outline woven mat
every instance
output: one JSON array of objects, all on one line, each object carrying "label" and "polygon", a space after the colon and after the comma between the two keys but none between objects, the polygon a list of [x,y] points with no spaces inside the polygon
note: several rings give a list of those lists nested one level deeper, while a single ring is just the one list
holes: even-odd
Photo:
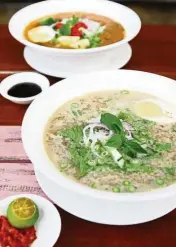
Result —
[{"label": "woven mat", "polygon": [[28,193],[36,194],[47,198],[47,197],[42,190],[39,185],[36,179],[33,167],[33,164],[29,161],[27,156],[24,151],[22,142],[21,137],[21,130],[20,126],[0,126],[0,200],[8,196],[17,194]]}]

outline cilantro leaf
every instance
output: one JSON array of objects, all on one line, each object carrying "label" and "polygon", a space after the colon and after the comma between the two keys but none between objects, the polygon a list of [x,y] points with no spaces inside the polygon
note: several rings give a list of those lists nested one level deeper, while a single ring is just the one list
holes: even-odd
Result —
[{"label": "cilantro leaf", "polygon": [[113,147],[117,148],[121,147],[122,143],[122,140],[120,135],[115,135],[113,136],[107,141],[105,145],[111,147]]},{"label": "cilantro leaf", "polygon": [[136,142],[131,140],[128,140],[124,143],[123,144],[124,147],[123,150],[128,156],[132,157],[136,157],[138,153],[139,155],[139,153],[142,154],[147,154],[147,152],[144,148],[143,149],[141,145]]},{"label": "cilantro leaf", "polygon": [[156,146],[156,151],[160,152],[161,151],[167,151],[171,150],[172,146],[172,144],[170,143],[157,143]]},{"label": "cilantro leaf", "polygon": [[101,120],[100,120],[102,124],[105,124],[109,129],[114,131],[116,133],[123,131],[123,127],[121,122],[120,119],[119,119],[114,115],[109,113],[105,113],[101,115]]},{"label": "cilantro leaf", "polygon": [[53,24],[56,23],[56,19],[55,21],[54,19],[50,17],[48,18],[47,18],[43,20],[40,21],[40,25],[47,25],[48,26]]},{"label": "cilantro leaf", "polygon": [[71,34],[71,25],[69,21],[67,23],[62,26],[61,26],[60,30],[60,34],[64,36],[70,36]]},{"label": "cilantro leaf", "polygon": [[71,21],[72,21],[72,26],[76,25],[79,21],[79,17],[76,17],[74,14]]},{"label": "cilantro leaf", "polygon": [[77,143],[81,142],[83,137],[82,128],[81,126],[73,126],[72,128],[61,130],[63,131],[59,132],[60,135],[64,137],[68,138],[72,141],[76,142]]}]

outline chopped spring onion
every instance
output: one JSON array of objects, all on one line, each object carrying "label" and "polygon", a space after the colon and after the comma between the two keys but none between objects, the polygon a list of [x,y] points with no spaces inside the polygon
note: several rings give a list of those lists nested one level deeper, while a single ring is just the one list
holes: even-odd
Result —
[{"label": "chopped spring onion", "polygon": [[127,187],[127,191],[130,192],[134,192],[135,191],[135,187],[132,185],[131,185]]},{"label": "chopped spring onion", "polygon": [[164,180],[162,179],[157,179],[156,182],[158,185],[163,185],[164,184]]},{"label": "chopped spring onion", "polygon": [[97,164],[95,160],[89,160],[87,164],[90,166],[96,166],[96,164]]},{"label": "chopped spring onion", "polygon": [[112,191],[116,193],[119,193],[120,191],[120,187],[118,186],[116,186],[112,188]]},{"label": "chopped spring onion", "polygon": [[109,152],[108,154],[108,151],[103,151],[101,154],[102,157],[104,157],[108,156]]},{"label": "chopped spring onion", "polygon": [[132,185],[131,184],[131,182],[126,180],[127,181],[123,181],[123,185],[126,186]]},{"label": "chopped spring onion", "polygon": [[71,106],[71,111],[74,116],[76,116],[76,117],[81,115],[80,111],[78,109],[79,105],[76,103],[72,103]]}]

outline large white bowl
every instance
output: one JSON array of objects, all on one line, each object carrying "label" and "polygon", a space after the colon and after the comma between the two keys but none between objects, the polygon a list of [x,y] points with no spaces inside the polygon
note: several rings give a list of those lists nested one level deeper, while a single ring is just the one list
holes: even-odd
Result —
[{"label": "large white bowl", "polygon": [[[34,50],[39,54],[45,55],[46,61],[48,55],[53,62],[58,63],[58,70],[63,71],[68,67],[68,71],[72,71],[76,73],[84,71],[89,71],[93,69],[105,69],[118,56],[119,46],[125,44],[129,41],[133,39],[138,33],[141,27],[141,22],[138,16],[135,12],[128,8],[122,5],[109,1],[101,1],[93,0],[89,1],[77,0],[62,0],[58,1],[45,1],[30,5],[17,12],[11,19],[9,23],[9,29],[12,36],[17,40],[22,43],[26,46]],[[46,47],[35,44],[28,41],[24,38],[24,30],[27,25],[32,21],[36,19],[47,15],[54,14],[60,12],[71,12],[73,11],[80,11],[93,13],[106,16],[111,18],[123,25],[126,31],[126,36],[123,40],[113,44],[106,46],[96,48],[88,49],[77,50],[71,49],[59,49]]]},{"label": "large white bowl", "polygon": [[176,84],[174,80],[157,75],[144,72],[123,70],[116,71],[107,71],[92,73],[70,77],[54,85],[44,92],[31,104],[26,113],[23,121],[22,130],[22,138],[25,150],[34,165],[35,169],[39,171],[44,176],[43,181],[46,180],[44,191],[60,206],[69,212],[79,217],[99,223],[119,225],[134,224],[148,221],[159,217],[173,210],[176,206],[176,184],[172,185],[168,187],[143,193],[117,194],[109,192],[99,191],[82,185],[64,176],[58,171],[53,163],[49,159],[44,149],[43,140],[43,135],[45,126],[49,118],[60,105],[73,98],[87,93],[101,90],[126,89],[143,91],[161,98],[175,104]]}]

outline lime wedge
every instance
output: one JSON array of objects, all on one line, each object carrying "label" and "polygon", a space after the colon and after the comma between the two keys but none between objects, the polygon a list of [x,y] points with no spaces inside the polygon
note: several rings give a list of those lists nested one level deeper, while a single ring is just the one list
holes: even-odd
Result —
[{"label": "lime wedge", "polygon": [[23,229],[31,227],[35,224],[39,217],[39,211],[37,206],[32,200],[28,198],[22,197],[23,198],[19,198],[11,202],[7,210],[7,217],[11,225],[15,227],[16,228]]}]

